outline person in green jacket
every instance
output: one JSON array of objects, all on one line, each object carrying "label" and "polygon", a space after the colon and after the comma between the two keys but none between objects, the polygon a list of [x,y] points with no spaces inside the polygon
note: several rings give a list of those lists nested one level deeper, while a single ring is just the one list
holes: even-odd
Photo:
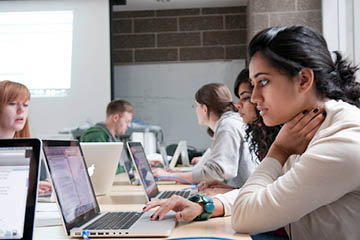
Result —
[{"label": "person in green jacket", "polygon": [[[106,111],[106,118],[104,122],[97,123],[96,125],[87,129],[80,138],[80,142],[117,142],[121,141],[115,135],[124,135],[130,125],[132,119],[133,113],[133,109],[132,105],[128,102],[122,99],[115,99],[110,102],[107,106]],[[124,168],[119,163],[116,174],[124,172]]]}]

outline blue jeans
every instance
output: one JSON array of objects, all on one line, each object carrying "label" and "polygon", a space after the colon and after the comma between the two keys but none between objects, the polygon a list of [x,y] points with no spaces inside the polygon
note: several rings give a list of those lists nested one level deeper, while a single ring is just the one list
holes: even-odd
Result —
[{"label": "blue jeans", "polygon": [[273,234],[275,233],[269,232],[265,232],[267,233],[262,233],[254,235],[251,235],[251,238],[254,240],[288,240],[290,239],[286,236],[281,236]]}]

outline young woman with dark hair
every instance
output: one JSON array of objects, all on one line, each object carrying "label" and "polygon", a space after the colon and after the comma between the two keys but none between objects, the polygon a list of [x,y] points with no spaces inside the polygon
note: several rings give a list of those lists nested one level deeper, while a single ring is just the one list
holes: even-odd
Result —
[{"label": "young woman with dark hair", "polygon": [[[252,89],[250,82],[248,69],[243,69],[238,75],[234,84],[234,93],[239,99],[239,101],[233,103],[238,109],[240,115],[246,125],[246,131],[245,139],[248,143],[250,151],[256,156],[257,160],[262,161],[280,129],[280,126],[268,127],[264,124],[258,110],[256,109],[256,105],[250,101]],[[204,181],[198,184],[198,189],[202,194],[213,195],[230,191],[235,188],[216,180],[211,181]]]},{"label": "young woman with dark hair", "polygon": [[[216,180],[224,182],[234,188],[242,186],[256,167],[257,163],[250,153],[248,145],[244,138],[244,124],[237,112],[237,108],[233,105],[232,100],[231,92],[224,84],[218,83],[211,83],[203,86],[196,92],[195,96],[196,112],[199,124],[207,126],[214,133],[213,138],[213,142],[209,153],[201,159],[199,163],[195,165],[191,172],[172,172],[166,171],[160,168],[153,170],[154,176],[162,176],[179,177],[195,183],[202,181]],[[176,181],[182,182],[180,179]]]},{"label": "young woman with dark hair", "polygon": [[[269,127],[265,125],[261,117],[259,112],[256,108],[256,104],[251,102],[251,96],[252,88],[249,77],[249,73],[248,69],[243,69],[245,70],[241,71],[235,82],[234,87],[234,93],[239,99],[238,104],[237,102],[238,109],[247,108],[254,108],[256,116],[256,120],[253,121],[244,119],[243,121],[247,123],[246,132],[246,139],[249,143],[250,150],[255,153],[259,160],[260,161],[265,157],[271,145],[272,144],[281,128],[280,126]],[[251,110],[243,110],[246,112],[251,112]],[[244,118],[243,113],[242,115],[240,110],[240,115]]]},{"label": "young woman with dark hair", "polygon": [[[291,26],[287,27],[274,27],[261,31],[252,39],[248,48],[250,77],[253,87],[251,99],[256,104],[265,124],[269,126],[284,124],[266,156],[258,167],[241,189],[232,191],[236,197],[222,202],[214,198],[215,209],[212,216],[226,215],[231,208],[232,214],[232,227],[239,232],[255,233],[264,232],[285,226],[291,239],[360,239],[360,232],[358,224],[360,220],[360,162],[358,158],[360,154],[360,85],[355,79],[356,68],[342,58],[339,53],[335,53],[333,58],[322,35],[306,26]],[[174,197],[167,202],[161,201],[148,204],[144,211],[160,205],[152,219],[161,219],[169,209],[176,209],[178,218],[190,220],[202,214],[204,210],[201,204]]]}]

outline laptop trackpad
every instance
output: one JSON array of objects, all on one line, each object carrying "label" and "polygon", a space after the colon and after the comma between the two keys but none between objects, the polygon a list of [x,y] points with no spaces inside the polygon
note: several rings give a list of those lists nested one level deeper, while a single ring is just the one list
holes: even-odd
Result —
[{"label": "laptop trackpad", "polygon": [[130,232],[132,230],[140,231],[138,230],[143,230],[148,233],[152,232],[156,235],[158,233],[164,234],[172,230],[176,224],[176,213],[173,211],[169,212],[164,218],[163,220],[159,221],[154,221],[150,220],[150,216],[155,212],[153,211],[149,211],[151,212],[147,212],[130,228]]}]

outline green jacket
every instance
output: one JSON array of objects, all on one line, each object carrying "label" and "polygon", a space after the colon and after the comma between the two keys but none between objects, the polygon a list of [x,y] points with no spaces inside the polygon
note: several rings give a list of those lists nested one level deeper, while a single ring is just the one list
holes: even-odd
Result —
[{"label": "green jacket", "polygon": [[[96,125],[87,129],[80,138],[80,142],[119,142],[119,140],[112,135],[106,126],[102,123],[97,123]],[[124,168],[120,164],[120,162],[119,162],[116,173],[117,174],[125,172]]]}]

